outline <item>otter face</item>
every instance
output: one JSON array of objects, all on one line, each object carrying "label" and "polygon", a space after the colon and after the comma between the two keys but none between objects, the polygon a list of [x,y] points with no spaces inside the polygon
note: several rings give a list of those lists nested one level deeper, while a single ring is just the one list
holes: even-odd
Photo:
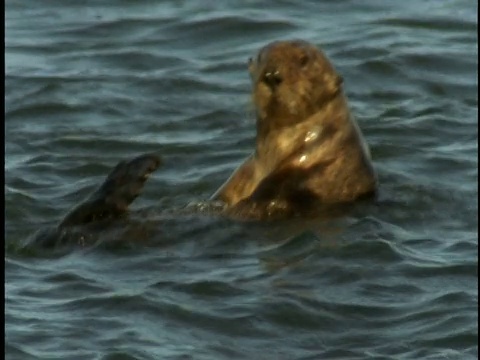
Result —
[{"label": "otter face", "polygon": [[249,69],[253,86],[253,98],[257,113],[257,118],[259,122],[267,119],[274,120],[276,126],[287,126],[306,118],[316,112],[324,105],[341,91],[342,80],[324,54],[314,46],[304,41],[284,41],[271,43],[260,50],[256,59],[249,59]]}]

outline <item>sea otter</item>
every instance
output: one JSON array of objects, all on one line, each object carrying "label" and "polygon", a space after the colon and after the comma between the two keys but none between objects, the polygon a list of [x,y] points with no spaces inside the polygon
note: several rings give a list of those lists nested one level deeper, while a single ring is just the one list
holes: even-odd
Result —
[{"label": "sea otter", "polygon": [[249,60],[249,70],[253,87],[253,100],[256,111],[256,145],[253,153],[211,198],[227,203],[227,213],[235,217],[261,218],[300,214],[312,211],[316,205],[325,205],[348,202],[374,194],[377,186],[377,178],[371,162],[369,149],[349,109],[346,97],[342,89],[342,78],[321,50],[306,41],[275,41],[261,49],[256,58]]},{"label": "sea otter", "polygon": [[[374,195],[377,185],[377,178],[371,162],[369,150],[359,128],[351,114],[342,86],[342,78],[321,50],[308,42],[298,40],[273,42],[263,47],[255,58],[249,60],[249,68],[253,89],[253,101],[256,111],[256,143],[254,152],[211,197],[210,202],[223,204],[220,213],[236,219],[265,219],[308,214],[321,206],[351,202],[362,197]],[[57,230],[116,218],[125,214],[129,205],[139,194],[148,176],[159,167],[161,160],[156,154],[146,154],[118,164],[108,176],[105,181],[87,200],[76,207],[62,220]]]}]

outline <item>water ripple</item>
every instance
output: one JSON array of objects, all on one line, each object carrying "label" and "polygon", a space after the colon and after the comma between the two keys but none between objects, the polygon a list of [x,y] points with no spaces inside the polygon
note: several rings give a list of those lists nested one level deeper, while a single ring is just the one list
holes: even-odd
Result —
[{"label": "water ripple", "polygon": [[[384,2],[246,1],[239,3],[194,1],[65,3],[24,1],[6,3],[5,43],[5,357],[9,359],[387,359],[474,359],[478,357],[478,165],[478,60],[476,4],[466,0]],[[194,214],[179,210],[186,204],[207,199],[251,151],[255,132],[247,60],[266,42],[284,38],[303,38],[323,47],[343,77],[351,106],[370,146],[380,183],[379,199],[321,219],[295,219],[270,224],[238,223],[209,214]],[[67,210],[90,194],[118,161],[146,152],[158,152],[165,163],[151,178],[128,219],[100,228],[77,229],[58,235],[59,247],[51,249],[35,240],[44,239]],[[92,246],[80,246],[79,238]]]}]

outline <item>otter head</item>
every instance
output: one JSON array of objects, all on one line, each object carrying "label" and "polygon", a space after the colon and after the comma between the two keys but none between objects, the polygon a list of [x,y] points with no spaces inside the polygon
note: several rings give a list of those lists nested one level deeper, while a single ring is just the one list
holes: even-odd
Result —
[{"label": "otter head", "polygon": [[253,98],[257,114],[257,125],[262,132],[281,127],[293,125],[317,112],[321,108],[341,92],[342,79],[336,72],[333,66],[322,52],[314,46],[304,41],[283,41],[271,43],[260,50],[256,59],[249,59],[249,70],[253,85]]}]

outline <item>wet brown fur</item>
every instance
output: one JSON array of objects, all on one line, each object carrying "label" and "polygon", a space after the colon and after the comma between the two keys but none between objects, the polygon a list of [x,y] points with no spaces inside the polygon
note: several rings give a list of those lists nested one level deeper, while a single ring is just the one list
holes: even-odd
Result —
[{"label": "wet brown fur", "polygon": [[228,206],[230,213],[239,217],[268,217],[278,213],[289,215],[299,213],[315,204],[332,204],[349,202],[375,193],[377,183],[368,148],[358,127],[350,112],[342,87],[342,79],[324,54],[314,46],[304,41],[284,41],[271,43],[261,49],[256,59],[250,61],[249,67],[253,88],[253,100],[256,111],[256,124],[257,130],[255,151],[232,175],[211,199],[225,202]]}]

